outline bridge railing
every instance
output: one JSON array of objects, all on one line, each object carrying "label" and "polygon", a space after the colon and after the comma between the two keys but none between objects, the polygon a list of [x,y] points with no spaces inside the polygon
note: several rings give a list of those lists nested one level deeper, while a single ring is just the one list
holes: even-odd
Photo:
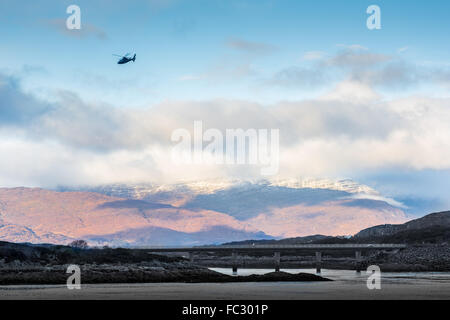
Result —
[{"label": "bridge railing", "polygon": [[166,252],[175,251],[208,251],[239,250],[302,250],[300,249],[309,250],[322,250],[331,249],[335,250],[356,249],[399,249],[406,248],[407,244],[303,244],[299,245],[235,245],[213,246],[187,247],[148,247],[144,249],[159,251],[168,251]]}]

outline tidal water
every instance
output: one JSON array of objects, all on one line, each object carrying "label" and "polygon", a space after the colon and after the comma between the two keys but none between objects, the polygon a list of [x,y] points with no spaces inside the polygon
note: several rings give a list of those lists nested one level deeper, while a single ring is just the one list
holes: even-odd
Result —
[{"label": "tidal water", "polygon": [[[13,299],[62,299],[66,300],[89,299],[99,300],[116,299],[164,300],[309,300],[338,300],[345,299],[358,300],[362,299],[367,300],[415,300],[419,299],[436,300],[450,299],[450,272],[429,272],[381,273],[381,290],[369,290],[367,286],[368,275],[365,271],[359,274],[352,270],[335,270],[323,269],[321,276],[335,280],[330,282],[271,282],[249,283],[161,283],[139,284],[107,284],[81,285],[81,290],[68,290],[66,286],[58,285],[26,286],[0,286],[0,300]],[[272,272],[272,269],[239,269],[238,275],[262,274]],[[315,269],[282,269],[282,271],[294,273],[304,272],[315,273]],[[232,274],[231,268],[213,268],[211,269],[226,274]]]},{"label": "tidal water", "polygon": [[[381,272],[381,281],[390,282],[400,282],[413,284],[418,282],[423,283],[441,283],[450,285],[450,272]],[[322,269],[319,275],[336,281],[363,282],[367,282],[367,280],[370,275],[364,270],[358,273],[354,270],[342,270]],[[242,276],[246,276],[254,274],[261,275],[275,271],[272,269],[238,269],[237,275]],[[307,273],[316,274],[316,269],[281,269],[280,271],[294,274],[299,273]],[[210,268],[208,269],[228,275],[233,275],[231,268]]]}]

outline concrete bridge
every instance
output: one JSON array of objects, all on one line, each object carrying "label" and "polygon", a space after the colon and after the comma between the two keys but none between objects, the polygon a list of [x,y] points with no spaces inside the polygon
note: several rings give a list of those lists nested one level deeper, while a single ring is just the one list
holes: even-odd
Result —
[{"label": "concrete bridge", "polygon": [[280,270],[281,252],[304,251],[308,251],[315,252],[316,262],[316,272],[321,273],[322,253],[325,252],[343,250],[350,250],[355,252],[356,264],[357,272],[360,272],[358,262],[362,260],[362,251],[381,250],[395,250],[407,248],[407,244],[300,244],[298,245],[235,245],[213,246],[191,247],[156,247],[144,248],[149,250],[149,252],[167,252],[187,252],[191,261],[194,262],[194,254],[197,252],[231,252],[233,259],[233,264],[232,269],[234,274],[237,274],[238,264],[238,252],[257,252],[272,253],[274,256],[274,260],[275,272]]}]

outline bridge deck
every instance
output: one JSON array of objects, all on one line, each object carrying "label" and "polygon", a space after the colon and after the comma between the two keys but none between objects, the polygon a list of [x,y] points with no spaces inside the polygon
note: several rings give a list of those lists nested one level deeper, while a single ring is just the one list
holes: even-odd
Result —
[{"label": "bridge deck", "polygon": [[217,246],[191,247],[152,247],[144,248],[152,252],[189,252],[212,251],[277,251],[300,250],[309,250],[314,251],[327,250],[372,250],[395,249],[402,249],[408,246],[405,244],[304,244],[302,245],[259,245]]}]

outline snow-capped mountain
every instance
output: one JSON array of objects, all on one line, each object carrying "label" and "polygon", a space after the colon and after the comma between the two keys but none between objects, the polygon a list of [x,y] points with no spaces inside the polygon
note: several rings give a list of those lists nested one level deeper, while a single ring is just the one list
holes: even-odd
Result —
[{"label": "snow-capped mountain", "polygon": [[371,198],[375,196],[381,196],[377,191],[365,185],[360,184],[350,179],[337,180],[335,181],[328,179],[317,179],[307,178],[305,179],[264,180],[240,180],[236,179],[224,180],[216,180],[192,181],[161,185],[148,183],[149,184],[126,185],[128,184],[115,184],[91,187],[87,186],[75,187],[59,187],[58,191],[77,190],[85,190],[97,192],[114,196],[137,199],[143,199],[160,194],[176,193],[179,194],[201,195],[212,194],[237,187],[241,189],[252,188],[259,186],[260,188],[269,187],[283,187],[291,189],[317,189],[341,191],[351,194],[356,194],[362,197]]},{"label": "snow-capped mountain", "polygon": [[145,246],[150,245],[196,245],[245,240],[305,236],[314,234],[333,235],[350,235],[369,227],[382,224],[396,224],[408,221],[400,205],[393,199],[385,198],[375,190],[350,180],[333,181],[329,180],[293,179],[272,181],[214,180],[161,185],[153,184],[129,185],[120,184],[91,187],[68,187],[51,190],[23,188],[0,189],[0,241],[65,243],[81,238],[97,245]]},{"label": "snow-capped mountain", "polygon": [[[159,233],[156,228],[164,228],[185,234],[207,231],[216,228],[216,232],[209,233],[210,241],[204,233],[199,241],[206,243],[219,242],[224,238],[218,230],[222,227],[228,230],[242,230],[250,233],[230,233],[239,237],[254,236],[259,232],[261,237],[287,237],[304,236],[312,234],[339,235],[350,235],[373,225],[404,222],[408,219],[402,210],[402,205],[393,199],[386,198],[373,189],[350,180],[338,180],[291,179],[274,181],[264,180],[255,181],[235,180],[213,180],[181,183],[166,185],[149,184],[131,185],[119,184],[91,187],[61,188],[57,191],[79,191],[100,194],[122,200],[109,201],[102,209],[116,210],[143,213],[149,223],[132,232],[133,228],[118,229],[113,232],[105,233],[100,237],[98,233],[86,235],[92,239],[103,239],[106,243],[112,239],[119,243],[123,237],[131,237],[127,243],[131,244],[150,245],[156,240],[144,232]],[[172,243],[170,239],[186,239],[180,242],[185,244],[187,237],[176,235],[172,234],[158,239],[158,244],[165,241]],[[196,226],[191,229],[186,226]]]}]

